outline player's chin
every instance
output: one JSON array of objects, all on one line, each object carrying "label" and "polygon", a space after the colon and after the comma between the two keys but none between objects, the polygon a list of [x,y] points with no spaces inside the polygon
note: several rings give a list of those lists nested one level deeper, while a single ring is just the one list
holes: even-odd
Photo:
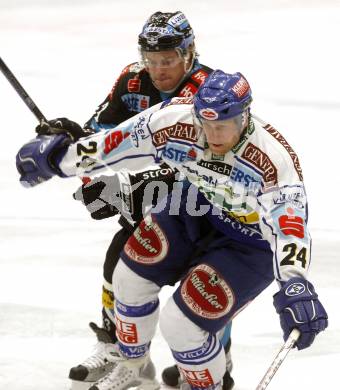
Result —
[{"label": "player's chin", "polygon": [[163,80],[156,80],[154,81],[154,85],[155,85],[157,89],[164,92],[172,90],[174,88],[174,84],[172,80],[173,79],[167,79]]},{"label": "player's chin", "polygon": [[228,152],[231,148],[228,144],[221,144],[209,143],[209,148],[212,153],[217,154],[223,155],[224,154]]}]

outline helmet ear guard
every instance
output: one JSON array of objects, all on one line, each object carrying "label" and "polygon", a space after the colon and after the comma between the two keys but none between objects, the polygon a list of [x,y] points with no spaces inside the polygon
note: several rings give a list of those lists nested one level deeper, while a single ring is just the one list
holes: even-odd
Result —
[{"label": "helmet ear guard", "polygon": [[228,74],[220,70],[216,70],[210,74],[202,85],[201,85],[194,98],[194,108],[195,114],[199,119],[211,121],[218,120],[225,120],[239,116],[241,123],[245,123],[248,115],[250,105],[252,101],[252,94],[249,83],[241,73]]}]

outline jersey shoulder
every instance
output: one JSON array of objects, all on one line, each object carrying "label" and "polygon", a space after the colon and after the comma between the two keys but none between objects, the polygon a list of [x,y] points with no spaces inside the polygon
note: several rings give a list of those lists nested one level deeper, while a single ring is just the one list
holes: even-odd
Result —
[{"label": "jersey shoulder", "polygon": [[[140,79],[148,75],[146,71],[144,65],[139,62],[134,62],[124,67],[116,81],[113,87],[111,92],[111,96],[116,89],[122,90],[126,90],[132,93],[137,91],[140,89]],[[139,81],[133,81],[138,79]]]},{"label": "jersey shoulder", "polygon": [[183,81],[175,91],[174,96],[189,98],[194,96],[200,86],[205,80],[212,71],[212,69],[204,65],[203,65],[196,61],[191,72],[187,78]]},{"label": "jersey shoulder", "polygon": [[240,151],[240,157],[248,163],[255,167],[264,174],[264,177],[276,184],[278,180],[280,181],[295,177],[299,181],[303,181],[302,171],[297,154],[295,152],[283,135],[272,126],[259,120],[255,116],[252,120],[255,130],[243,147]]},{"label": "jersey shoulder", "polygon": [[121,72],[120,77],[122,77],[126,75],[131,76],[131,75],[133,76],[138,74],[143,71],[145,71],[145,69],[144,65],[140,62],[133,62],[124,67],[122,71]]},{"label": "jersey shoulder", "polygon": [[303,177],[302,170],[299,159],[297,154],[293,148],[289,143],[285,137],[275,128],[271,124],[267,124],[262,127],[271,140],[271,144],[276,148],[280,150],[280,154],[284,159],[287,166],[292,164],[300,180],[303,181]]}]

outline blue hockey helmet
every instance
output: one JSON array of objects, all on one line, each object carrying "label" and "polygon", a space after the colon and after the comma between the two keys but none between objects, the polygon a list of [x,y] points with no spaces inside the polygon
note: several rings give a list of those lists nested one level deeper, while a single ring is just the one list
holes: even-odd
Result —
[{"label": "blue hockey helmet", "polygon": [[238,116],[247,110],[252,101],[252,96],[249,84],[243,75],[239,72],[232,74],[225,73],[220,70],[216,70],[210,74],[198,90],[193,100],[195,113],[198,119],[209,120],[226,120]]},{"label": "blue hockey helmet", "polygon": [[164,13],[159,11],[151,15],[143,27],[142,31],[139,35],[138,43],[141,51],[148,51],[153,52],[176,49],[180,49],[184,55],[190,47],[194,47],[194,33],[185,15],[180,10],[173,13],[167,12]]}]

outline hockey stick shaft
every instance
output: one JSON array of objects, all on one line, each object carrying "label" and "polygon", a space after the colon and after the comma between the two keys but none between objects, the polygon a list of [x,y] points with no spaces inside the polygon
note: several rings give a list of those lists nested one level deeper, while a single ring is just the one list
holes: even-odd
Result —
[{"label": "hockey stick shaft", "polygon": [[[2,59],[0,56],[0,68],[2,72],[12,86],[30,110],[35,116],[41,124],[49,122],[47,120],[38,107],[28,94],[9,68]],[[79,176],[82,181],[85,179]],[[60,129],[56,129],[54,130],[60,131]]]},{"label": "hockey stick shaft", "polygon": [[0,68],[2,72],[12,86],[30,110],[33,113],[40,123],[44,122],[48,122],[47,121],[45,117],[35,103],[31,98],[11,71],[2,59],[0,56]]},{"label": "hockey stick shaft", "polygon": [[293,329],[288,338],[274,359],[261,381],[256,388],[256,390],[265,390],[279,368],[283,362],[289,352],[294,346],[300,335],[299,330]]}]

